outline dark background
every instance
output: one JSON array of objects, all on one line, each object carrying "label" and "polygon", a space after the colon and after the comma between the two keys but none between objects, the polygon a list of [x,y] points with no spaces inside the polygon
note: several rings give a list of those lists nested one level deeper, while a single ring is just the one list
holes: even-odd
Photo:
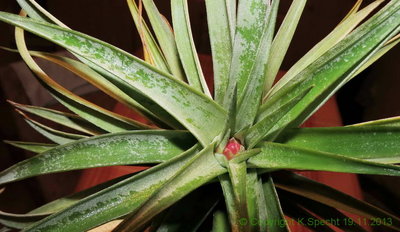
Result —
[{"label": "dark background", "polygon": [[[337,95],[338,101],[344,124],[350,124],[368,120],[400,115],[400,93],[397,89],[400,85],[400,46],[398,46],[343,88]],[[86,33],[108,42],[130,52],[134,53],[140,50],[141,44],[126,4],[125,0],[51,0],[39,2],[58,18],[73,29]],[[292,44],[281,69],[286,70],[337,25],[357,0],[332,0],[328,1],[314,0],[309,0]],[[80,172],[70,172],[66,174],[49,175],[39,178],[34,178],[8,185],[4,194],[0,195],[0,210],[15,212],[24,212],[46,202],[64,195],[73,189]],[[0,88],[0,139],[38,141],[46,141],[42,137],[30,129],[4,100],[9,99],[22,103],[30,103],[18,80],[5,76],[1,76],[3,84]],[[370,201],[383,205],[396,213],[400,207],[399,197],[395,187],[399,180],[395,178],[372,176],[361,178],[361,184],[366,193],[366,198]],[[204,54],[210,54],[204,3],[200,0],[189,0],[193,32],[198,52]],[[0,171],[30,155],[0,142]],[[14,47],[13,28],[0,22],[0,46]],[[48,51],[58,51],[57,47],[32,35],[27,35],[30,48]],[[8,52],[0,51],[0,68],[20,60],[19,56]],[[0,0],[0,10],[17,13],[20,9],[14,0]],[[87,97],[92,100],[107,108],[112,108],[114,101],[96,94]],[[170,18],[169,9],[169,1],[159,0],[156,1],[164,15]],[[280,23],[291,2],[282,0],[279,16]],[[365,1],[365,5],[373,1]]]}]

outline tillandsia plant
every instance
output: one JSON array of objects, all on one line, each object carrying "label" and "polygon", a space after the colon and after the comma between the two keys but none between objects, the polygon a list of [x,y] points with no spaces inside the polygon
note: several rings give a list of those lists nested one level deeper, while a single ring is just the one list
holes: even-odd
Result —
[{"label": "tillandsia plant", "polygon": [[[62,104],[73,113],[13,103],[19,111],[45,118],[73,129],[75,134],[53,129],[26,116],[26,122],[55,143],[49,144],[7,141],[11,144],[39,154],[16,164],[0,173],[0,185],[44,174],[96,167],[118,165],[150,165],[147,170],[122,177],[47,204],[25,214],[0,213],[0,221],[6,228],[14,228],[26,231],[85,231],[113,221],[113,231],[192,231],[200,230],[225,231],[290,231],[285,217],[324,219],[344,217],[342,210],[369,219],[380,218],[382,227],[388,227],[400,232],[400,219],[391,213],[297,174],[292,170],[310,170],[400,176],[400,167],[395,164],[400,162],[400,118],[392,118],[343,127],[317,128],[298,128],[308,118],[342,86],[400,42],[400,0],[375,1],[360,10],[360,0],[338,26],[293,66],[277,83],[273,85],[307,0],[293,0],[284,20],[275,34],[275,25],[279,0],[205,0],[214,71],[214,92],[210,92],[201,69],[191,33],[187,0],[171,0],[173,30],[151,0],[127,1],[143,43],[144,60],[97,39],[68,28],[33,0],[17,0],[23,10],[19,16],[0,11],[0,21],[16,26],[17,50],[43,86]],[[83,99],[59,85],[38,66],[32,57],[42,58],[62,66],[80,76],[151,122],[145,124],[106,110]],[[37,51],[28,50],[24,40],[24,29],[69,50],[78,59],[72,59]],[[332,225],[344,231],[366,231],[356,222]],[[315,231],[333,231],[331,227],[316,227],[305,224]],[[142,6],[149,20],[142,18]],[[377,13],[366,19],[371,12]]]}]

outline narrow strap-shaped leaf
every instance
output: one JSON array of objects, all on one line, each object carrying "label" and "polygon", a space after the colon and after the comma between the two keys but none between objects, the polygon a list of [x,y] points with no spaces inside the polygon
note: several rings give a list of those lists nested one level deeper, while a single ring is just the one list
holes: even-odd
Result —
[{"label": "narrow strap-shaped leaf", "polygon": [[161,15],[153,1],[154,0],[142,0],[143,3],[151,24],[152,28],[153,29],[159,44],[163,52],[168,63],[173,76],[179,80],[186,80],[184,72],[179,57],[174,35],[169,24],[165,21],[162,15]]},{"label": "narrow strap-shaped leaf", "polygon": [[229,225],[228,220],[226,215],[223,211],[219,211],[219,210],[213,213],[213,221],[212,232],[227,232],[231,231]]},{"label": "narrow strap-shaped leaf", "polygon": [[[0,15],[0,20],[22,27],[53,42],[65,47],[77,54],[86,58],[117,76],[123,81],[128,83],[169,112],[176,118],[201,141],[202,144],[209,144],[220,132],[223,128],[226,117],[225,111],[209,98],[202,94],[195,91],[185,84],[172,78],[168,75],[157,70],[153,67],[133,56],[112,46],[93,38],[74,31],[34,20],[25,18],[2,12]],[[109,62],[111,60],[116,62]]]},{"label": "narrow strap-shaped leaf", "polygon": [[164,162],[176,156],[193,145],[194,141],[188,132],[179,131],[155,131],[147,130],[145,131],[138,131],[117,133],[98,136],[80,140],[75,142],[59,146],[16,164],[0,173],[0,185],[38,175],[49,173],[73,170],[94,167],[118,165],[154,163]]},{"label": "narrow strap-shaped leaf", "polygon": [[389,41],[381,48],[371,57],[360,67],[357,70],[354,74],[347,79],[347,81],[349,81],[355,77],[371,65],[384,55],[398,44],[399,44],[400,40],[400,34],[397,34],[396,36]]},{"label": "narrow strap-shaped leaf", "polygon": [[334,230],[329,227],[325,226],[317,225],[315,223],[322,219],[320,219],[316,217],[308,211],[301,207],[297,204],[289,199],[287,199],[283,198],[286,200],[282,201],[282,206],[285,213],[285,215],[291,218],[288,220],[288,224],[295,226],[299,226],[300,225],[310,230],[310,231],[319,232],[335,232]]},{"label": "narrow strap-shaped leaf", "polygon": [[309,117],[343,85],[352,74],[388,40],[400,30],[400,1],[391,1],[382,9],[370,19],[352,33],[345,39],[340,42],[312,64],[299,74],[295,81],[289,84],[295,89],[289,88],[278,92],[268,100],[275,101],[274,98],[289,98],[294,95],[297,95],[299,90],[313,86],[312,90],[288,113],[278,122],[274,126],[270,133],[272,139],[281,132],[283,128],[296,127]]},{"label": "narrow strap-shaped leaf", "polygon": [[201,91],[207,95],[211,98],[211,94],[209,90],[203,74],[197,54],[192,35],[189,16],[188,9],[188,5],[187,0],[171,0],[171,12],[175,35],[175,39],[179,55],[189,83],[194,89]]},{"label": "narrow strap-shaped leaf", "polygon": [[[115,132],[124,131],[130,129],[135,129],[142,124],[104,109],[85,100],[74,94],[61,86],[48,76],[36,63],[32,58],[26,46],[24,38],[24,32],[21,28],[16,28],[16,40],[18,49],[22,57],[26,63],[39,79],[39,82],[61,103],[72,111],[93,124],[109,132]],[[26,18],[18,16],[24,19]]]},{"label": "narrow strap-shaped leaf", "polygon": [[290,201],[296,204],[309,211],[315,215],[322,219],[322,221],[310,221],[311,226],[317,227],[318,222],[322,226],[327,225],[336,227],[344,231],[349,232],[365,232],[367,231],[354,221],[350,224],[350,220],[353,220],[338,210],[334,208],[313,200],[282,190],[280,190],[279,195],[286,200]]},{"label": "narrow strap-shaped leaf", "polygon": [[24,215],[20,215],[8,213],[0,211],[0,222],[2,226],[6,226],[10,228],[18,229],[22,229],[34,223],[35,222],[40,220],[47,216],[46,214],[42,215],[38,214],[26,216]]},{"label": "narrow strap-shaped leaf", "polygon": [[264,195],[266,199],[265,200],[267,211],[267,224],[267,231],[274,232],[288,232],[290,231],[286,222],[277,193],[275,187],[272,177],[268,174],[263,182]]},{"label": "narrow strap-shaped leaf", "polygon": [[163,186],[152,196],[136,211],[131,214],[117,227],[116,232],[125,231],[133,232],[138,231],[144,226],[156,215],[195,189],[201,186],[216,177],[226,172],[226,169],[221,166],[214,156],[213,152],[214,148],[214,144],[211,144],[205,148],[183,167],[181,169],[176,175]]},{"label": "narrow strap-shaped leaf", "polygon": [[181,200],[172,206],[168,211],[159,227],[153,231],[158,232],[182,232],[180,231],[195,232],[200,227],[213,210],[219,201],[221,197],[220,193],[216,193],[216,189],[217,190],[215,185],[205,186],[202,188],[198,189]]},{"label": "narrow strap-shaped leaf", "polygon": [[233,37],[231,37],[230,20],[228,5],[229,0],[206,0],[207,17],[209,33],[212,55],[213,63],[214,85],[214,98],[217,103],[222,104],[227,87],[228,83],[229,72],[231,61],[232,55],[232,51]]},{"label": "narrow strap-shaped leaf", "polygon": [[240,227],[239,223],[238,223],[240,219],[239,215],[239,211],[237,209],[238,207],[236,203],[235,196],[232,184],[230,178],[229,174],[223,174],[218,177],[219,179],[220,184],[223,191],[225,203],[226,206],[229,219],[229,223],[231,230],[229,231],[239,231],[239,227]]},{"label": "narrow strap-shaped leaf", "polygon": [[363,0],[357,0],[357,1],[347,14],[343,19],[341,23],[347,19],[348,18],[357,13],[363,2]]},{"label": "narrow strap-shaped leaf", "polygon": [[162,52],[151,33],[146,23],[139,12],[139,10],[134,0],[127,0],[128,5],[137,29],[141,35],[142,39],[145,40],[141,43],[145,43],[145,47],[148,51],[150,56],[154,63],[157,68],[165,72],[170,72],[168,65]]},{"label": "narrow strap-shaped leaf", "polygon": [[387,212],[368,203],[357,199],[328,186],[291,172],[280,172],[279,175],[274,176],[276,186],[287,191],[294,193],[330,206],[342,210],[369,218],[385,218],[391,221],[389,227],[399,230],[400,228],[400,219],[392,214]]},{"label": "narrow strap-shaped leaf", "polygon": [[[284,100],[277,99],[279,102],[279,104],[270,104],[265,104],[263,108],[260,109],[259,117],[262,118],[258,122],[243,133],[245,143],[249,148],[253,148],[255,146],[267,135],[271,128],[298,103],[307,95],[312,88],[307,89],[303,92],[299,92],[299,94],[291,99],[282,99]],[[241,136],[239,131],[239,137],[243,137]]]},{"label": "narrow strap-shaped leaf", "polygon": [[384,126],[353,126],[351,127],[338,127],[316,128],[305,128],[288,130],[283,136],[279,138],[279,142],[292,146],[313,150],[337,154],[349,157],[369,160],[382,163],[400,163],[400,127]]},{"label": "narrow strap-shaped leaf", "polygon": [[271,44],[275,27],[275,23],[277,15],[279,1],[275,0],[272,5],[268,5],[268,7],[266,15],[264,28],[258,45],[257,52],[252,70],[243,90],[243,92],[238,102],[238,111],[236,117],[236,121],[235,132],[239,131],[252,125],[255,119],[260,106],[263,93],[263,88],[265,80],[265,74],[270,67],[266,65],[270,57],[270,52]]},{"label": "narrow strap-shaped leaf", "polygon": [[196,146],[186,152],[166,162],[156,166],[96,193],[80,201],[74,205],[58,213],[52,215],[26,229],[26,232],[32,232],[36,231],[51,232],[62,226],[65,231],[72,232],[79,232],[84,231],[125,215],[139,207],[145,201],[167,181],[173,176],[198,153],[198,146]]},{"label": "narrow strap-shaped leaf", "polygon": [[232,162],[228,162],[228,169],[234,197],[237,212],[239,220],[238,232],[246,232],[251,231],[250,224],[248,223],[240,223],[240,220],[248,220],[249,216],[247,207],[247,167],[245,162],[237,163]]},{"label": "narrow strap-shaped leaf", "polygon": [[2,142],[4,142],[13,146],[30,151],[37,153],[41,153],[48,150],[53,148],[58,145],[55,144],[51,144],[37,143],[30,142],[16,141],[10,141],[6,140]]},{"label": "narrow strap-shaped leaf", "polygon": [[57,23],[55,24],[66,27],[66,25],[64,24],[48,12],[42,7],[34,0],[17,0],[17,1],[21,8],[25,10],[31,18],[33,18],[44,21]]},{"label": "narrow strap-shaped leaf", "polygon": [[368,6],[363,9],[355,14],[350,16],[339,25],[330,33],[322,40],[318,43],[305,55],[291,67],[288,71],[270,90],[265,97],[266,98],[274,94],[281,88],[282,88],[295,77],[299,73],[303,70],[309,65],[342,40],[363,20],[375,9],[384,1],[375,1]]},{"label": "narrow strap-shaped leaf", "polygon": [[50,140],[58,144],[64,144],[68,143],[73,142],[80,139],[86,138],[88,137],[80,134],[70,133],[69,133],[51,128],[30,118],[25,114],[17,109],[17,112],[21,114],[24,118],[25,121],[35,130]]},{"label": "narrow strap-shaped leaf", "polygon": [[76,203],[80,200],[99,191],[111,186],[112,185],[127,178],[127,177],[131,175],[125,175],[87,189],[83,191],[52,201],[25,214],[15,214],[5,213],[0,211],[0,222],[3,224],[13,228],[19,229],[23,229],[34,224],[36,222],[51,214],[56,213]]},{"label": "narrow strap-shaped leaf", "polygon": [[227,13],[230,31],[230,38],[233,45],[233,43],[235,38],[237,21],[237,0],[225,0],[226,4]]},{"label": "narrow strap-shaped leaf", "polygon": [[266,80],[264,88],[265,92],[269,90],[273,83],[285,56],[291,42],[301,16],[305,6],[307,0],[294,0],[291,5],[285,18],[276,35],[272,44],[271,50],[271,54],[273,54],[268,61],[267,67],[268,67],[265,77]]},{"label": "narrow strap-shaped leaf", "polygon": [[288,169],[311,170],[316,170],[338,172],[343,172],[365,174],[387,175],[400,176],[400,166],[389,165],[357,159],[329,153],[310,150],[299,148],[292,146],[269,142],[263,143],[263,145],[260,153],[248,159],[247,164],[251,167],[273,169]]},{"label": "narrow strap-shaped leaf", "polygon": [[246,186],[247,192],[246,191],[248,214],[249,214],[248,221],[250,222],[251,230],[255,232],[262,231],[267,231],[267,226],[268,216],[267,204],[271,204],[266,202],[266,197],[263,188],[261,176],[259,176],[256,169],[248,169],[247,174],[246,182]]},{"label": "narrow strap-shaped leaf", "polygon": [[226,91],[223,105],[227,109],[230,105],[233,96],[234,86],[237,86],[238,99],[241,99],[245,86],[254,66],[257,53],[263,32],[265,24],[267,9],[267,1],[261,0],[250,0],[246,1],[239,1],[236,32],[233,48],[233,53],[229,76],[228,86]]},{"label": "narrow strap-shaped leaf", "polygon": [[[98,72],[103,75],[106,79],[79,63],[70,60],[56,59],[49,59],[52,61],[59,61],[57,63],[79,75],[105,92],[119,101],[126,104],[129,107],[134,107],[134,109],[138,109],[149,118],[161,125],[164,123],[158,121],[159,118],[170,126],[177,129],[181,129],[180,124],[170,118],[171,116],[153,102],[149,101],[143,97],[136,91],[132,91],[132,88],[124,82],[115,82],[115,79],[119,79],[117,77],[103,68],[94,64],[85,58],[71,51],[74,55]],[[28,6],[28,13],[34,17],[35,19],[49,23],[55,23],[61,27],[69,29],[68,27],[59,21],[47,11],[36,4]],[[140,100],[141,102],[146,108],[141,105],[132,99],[132,95],[136,99]],[[157,117],[149,111],[157,112]],[[47,55],[41,58],[49,58]],[[41,15],[44,17],[37,17],[37,15]],[[69,61],[71,62],[64,62]]]},{"label": "narrow strap-shaped leaf", "polygon": [[34,120],[27,118],[24,120],[34,129],[39,133],[41,134],[50,140],[58,144],[64,144],[76,141],[80,139],[87,138],[87,136],[85,136],[77,134],[69,133],[62,131],[53,129],[38,122]]},{"label": "narrow strap-shaped leaf", "polygon": [[80,117],[74,114],[59,111],[47,108],[21,104],[9,101],[14,107],[25,112],[27,112],[43,118],[57,123],[76,130],[82,132],[92,135],[97,135],[105,132],[100,129],[96,127]]},{"label": "narrow strap-shaped leaf", "polygon": [[[156,116],[151,112],[143,106],[129,96],[120,89],[106,78],[94,71],[85,64],[70,58],[42,52],[30,51],[31,56],[39,57],[54,63],[63,67],[74,73],[98,88],[105,93],[120,102],[127,106],[133,110],[137,113],[143,115],[151,120],[156,121],[158,120]],[[141,125],[141,128],[149,128],[149,126],[145,125]],[[85,61],[82,57],[81,59]]]},{"label": "narrow strap-shaped leaf", "polygon": [[400,127],[400,116],[396,117],[392,117],[383,119],[369,121],[360,123],[347,126],[348,127],[368,126],[381,126],[396,127]]}]

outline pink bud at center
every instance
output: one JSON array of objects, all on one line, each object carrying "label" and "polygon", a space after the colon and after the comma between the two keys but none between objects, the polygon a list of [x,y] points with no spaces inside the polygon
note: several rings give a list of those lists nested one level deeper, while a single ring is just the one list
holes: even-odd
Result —
[{"label": "pink bud at center", "polygon": [[223,152],[223,153],[226,157],[229,160],[233,158],[239,152],[244,150],[244,148],[236,139],[232,138],[231,138],[227,144]]}]

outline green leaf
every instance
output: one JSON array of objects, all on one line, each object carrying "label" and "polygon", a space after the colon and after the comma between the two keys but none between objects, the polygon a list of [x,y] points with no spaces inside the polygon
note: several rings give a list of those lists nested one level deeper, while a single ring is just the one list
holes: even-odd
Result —
[{"label": "green leaf", "polygon": [[24,120],[35,130],[50,140],[58,144],[64,144],[73,142],[88,137],[82,135],[70,133],[65,132],[53,129],[42,124],[38,122],[28,118]]},{"label": "green leaf", "polygon": [[213,219],[213,223],[212,232],[227,232],[231,231],[229,225],[228,220],[226,215],[223,211],[219,211],[214,212]]},{"label": "green leaf", "polygon": [[161,70],[165,72],[171,73],[169,69],[168,65],[162,52],[154,38],[144,19],[142,17],[141,13],[138,8],[135,1],[133,0],[128,0],[127,2],[133,19],[135,24],[138,31],[141,36],[142,42],[145,48],[149,54],[156,67]]},{"label": "green leaf", "polygon": [[400,127],[384,126],[353,126],[351,127],[339,127],[317,128],[304,128],[287,130],[282,137],[279,138],[279,142],[291,146],[317,151],[337,154],[349,157],[369,160],[382,163],[400,163]]},{"label": "green leaf", "polygon": [[35,222],[40,220],[47,216],[46,214],[41,214],[21,215],[9,213],[8,213],[0,211],[0,222],[1,224],[10,228],[22,229],[34,223]]},{"label": "green leaf", "polygon": [[213,62],[214,84],[214,98],[217,103],[222,104],[224,98],[228,83],[229,71],[232,57],[232,53],[233,35],[231,38],[230,17],[229,8],[228,4],[229,0],[206,0],[207,17],[210,41],[211,45],[212,56]]},{"label": "green leaf", "polygon": [[296,127],[309,117],[315,111],[346,82],[348,77],[352,75],[366,60],[379,50],[380,47],[389,39],[400,31],[400,2],[396,1],[391,1],[373,17],[353,32],[345,39],[340,42],[300,73],[288,85],[285,89],[281,89],[268,100],[275,102],[278,99],[292,98],[311,86],[313,86],[312,90],[288,113],[273,127],[269,133],[270,137],[274,138],[285,128]]},{"label": "green leaf", "polygon": [[273,1],[273,5],[268,5],[266,15],[264,28],[258,45],[256,57],[249,77],[245,84],[242,95],[238,101],[238,111],[236,117],[236,125],[235,132],[239,131],[252,125],[255,119],[262,101],[263,89],[265,81],[265,75],[268,69],[267,63],[270,58],[270,51],[278,8],[279,1]]},{"label": "green leaf", "polygon": [[92,187],[80,192],[72,194],[68,196],[52,201],[33,210],[32,210],[25,214],[14,214],[2,212],[0,210],[0,222],[6,226],[18,229],[23,229],[34,224],[36,222],[51,214],[58,212],[76,203],[80,200],[99,191],[111,186],[112,185],[127,178],[129,175],[119,177],[101,184]]},{"label": "green leaf", "polygon": [[48,12],[35,1],[33,0],[17,0],[17,1],[21,8],[25,10],[31,18],[48,22],[50,23],[53,22],[61,26],[68,27]]},{"label": "green leaf", "polygon": [[396,117],[386,118],[384,119],[374,120],[366,122],[350,125],[348,127],[368,126],[379,126],[396,127],[400,127],[400,116]]},{"label": "green leaf", "polygon": [[61,228],[65,231],[72,232],[79,232],[87,230],[104,223],[125,215],[139,207],[144,202],[167,181],[171,178],[195,156],[199,150],[197,145],[186,152],[170,160],[131,177],[84,199],[72,206],[58,213],[54,214],[35,224],[26,230],[26,232],[41,231],[54,231]]},{"label": "green leaf", "polygon": [[136,211],[132,213],[117,227],[116,232],[123,231],[130,231],[128,232],[141,231],[142,227],[146,225],[153,217],[182,198],[189,193],[206,183],[218,176],[226,172],[226,169],[221,166],[214,156],[213,152],[214,148],[214,144],[210,144],[194,157],[172,178],[153,195]]},{"label": "green leaf", "polygon": [[265,97],[266,98],[275,94],[278,90],[282,88],[296,77],[299,73],[316,60],[320,57],[339,42],[343,40],[357,25],[361,22],[375,9],[384,1],[375,1],[360,11],[350,16],[340,24],[330,33],[322,40],[317,44],[305,55],[291,67],[288,71],[270,90]]},{"label": "green leaf", "polygon": [[27,112],[43,118],[57,123],[76,130],[82,132],[92,135],[101,134],[105,132],[90,123],[78,116],[73,114],[59,111],[46,108],[20,104],[10,101],[9,101],[14,107],[25,112]]},{"label": "green leaf", "polygon": [[288,169],[311,170],[354,173],[365,174],[387,175],[400,176],[400,167],[393,165],[389,165],[357,159],[335,154],[304,149],[292,146],[269,142],[265,142],[262,146],[260,153],[248,159],[248,167],[272,169]]},{"label": "green leaf", "polygon": [[311,91],[312,87],[308,88],[310,89],[305,89],[304,92],[299,92],[299,94],[290,99],[277,99],[276,98],[277,102],[270,101],[263,105],[264,106],[260,109],[259,118],[260,118],[258,122],[247,130],[243,132],[239,132],[236,136],[240,137],[238,138],[244,137],[244,142],[248,148],[252,148],[258,144],[261,140],[267,136],[269,132],[278,121],[284,116],[298,103]]},{"label": "green leaf", "polygon": [[316,227],[318,222],[324,226],[324,225],[335,226],[343,231],[350,232],[365,232],[367,231],[354,221],[354,223],[350,225],[346,220],[350,221],[351,219],[346,215],[334,208],[323,204],[313,200],[282,190],[278,192],[280,196],[287,201],[293,202],[294,203],[309,211],[323,220],[316,221],[310,225]]},{"label": "green leaf", "polygon": [[178,50],[179,55],[189,83],[193,88],[204,93],[211,98],[211,94],[209,90],[203,74],[197,54],[192,35],[189,16],[188,9],[188,5],[187,0],[171,0],[171,11],[174,28],[176,45]]},{"label": "green leaf", "polygon": [[363,2],[363,0],[357,0],[357,1],[348,13],[343,19],[341,23],[342,23],[347,19],[353,15],[357,13]]},{"label": "green leaf", "polygon": [[371,57],[360,67],[357,70],[354,74],[347,79],[348,82],[375,62],[389,51],[394,47],[400,42],[400,34],[398,34],[390,40]]},{"label": "green leaf", "polygon": [[313,222],[318,222],[320,219],[316,217],[312,214],[298,205],[294,202],[289,199],[284,199],[286,200],[282,202],[282,205],[286,215],[292,219],[287,220],[290,225],[300,225],[311,230],[311,231],[320,232],[334,232],[334,230],[329,227],[325,226],[317,225]]},{"label": "green leaf", "polygon": [[14,165],[0,173],[0,185],[38,175],[49,173],[73,170],[94,167],[117,165],[156,163],[164,162],[176,156],[194,144],[193,138],[191,138],[189,133],[181,131],[155,131],[148,130],[144,131],[138,131],[109,134],[84,139],[57,147]]},{"label": "green leaf", "polygon": [[129,84],[135,89],[155,102],[166,110],[177,119],[200,140],[202,144],[209,144],[220,132],[223,128],[226,117],[226,112],[210,99],[206,96],[195,91],[185,84],[158,70],[137,58],[110,45],[88,36],[74,31],[34,20],[21,17],[11,14],[0,12],[0,20],[23,28],[47,39],[66,48],[75,53],[86,58],[95,64],[107,70],[111,73],[117,76],[123,81]]},{"label": "green leaf", "polygon": [[13,146],[23,149],[33,152],[37,153],[41,153],[45,151],[49,150],[57,146],[56,144],[52,144],[36,143],[32,142],[14,141],[10,141],[6,140],[2,142],[4,142]]},{"label": "green leaf", "polygon": [[267,223],[267,231],[274,232],[288,232],[290,231],[284,216],[282,210],[272,177],[268,174],[264,180],[263,183],[263,187],[267,212],[267,218],[266,222],[270,222],[271,223]]},{"label": "green leaf", "polygon": [[188,232],[192,231],[194,232],[198,230],[198,229],[216,206],[220,199],[221,195],[216,193],[215,184],[210,186],[205,186],[195,191],[184,198],[172,206],[167,212],[165,217],[160,225],[155,232],[179,232],[183,231]]},{"label": "green leaf", "polygon": [[[31,70],[35,73],[40,83],[61,103],[69,109],[93,124],[109,132],[115,132],[124,131],[130,129],[137,129],[141,124],[135,121],[125,117],[123,117],[110,111],[104,109],[85,100],[69,91],[61,86],[48,76],[36,63],[32,58],[27,49],[24,38],[24,32],[21,28],[16,28],[16,43],[22,57]],[[24,17],[16,16],[11,14],[11,16],[25,19]]]},{"label": "green leaf", "polygon": [[237,86],[238,99],[241,99],[245,87],[255,63],[257,52],[264,29],[267,11],[267,1],[259,0],[249,0],[247,1],[239,1],[237,21],[235,38],[233,48],[232,59],[229,76],[228,84],[223,105],[226,110],[229,107],[234,93],[234,86]]},{"label": "green leaf", "polygon": [[261,176],[259,176],[256,169],[248,169],[246,181],[247,181],[246,186],[247,207],[249,216],[248,215],[249,222],[250,220],[251,231],[257,232],[260,231],[267,231],[267,226],[265,222],[269,221],[267,215],[268,213],[267,204],[271,204],[266,202],[266,197],[264,193]]},{"label": "green leaf", "polygon": [[230,179],[229,174],[223,174],[218,177],[219,179],[220,184],[223,191],[224,198],[229,218],[231,231],[239,231],[239,218],[240,220],[239,214],[237,209],[238,207],[236,203],[237,203],[235,199],[233,187]]},{"label": "green leaf", "polygon": [[264,88],[265,92],[269,90],[273,83],[288,49],[291,42],[304,8],[307,0],[294,0],[291,5],[275,37],[270,51],[272,55],[268,61],[267,66],[265,77],[266,80]]},{"label": "green leaf", "polygon": [[153,29],[159,44],[164,54],[173,76],[179,80],[183,81],[186,79],[179,57],[174,35],[170,26],[166,21],[162,15],[161,15],[153,1],[154,0],[142,0],[143,3],[151,24],[152,28]]},{"label": "green leaf", "polygon": [[[67,69],[90,83],[108,95],[127,106],[136,112],[136,113],[141,114],[153,121],[158,122],[157,117],[164,119],[162,114],[158,115],[155,115],[130,97],[119,88],[107,79],[87,66],[87,65],[73,59],[42,52],[30,51],[30,54],[33,56],[42,58],[59,65]],[[143,124],[139,126],[142,128],[149,128],[149,126]],[[81,60],[86,61],[83,57]]]},{"label": "green leaf", "polygon": [[368,218],[377,218],[386,219],[391,221],[390,226],[388,222],[387,226],[397,230],[400,230],[400,219],[392,214],[387,212],[368,203],[357,199],[349,195],[343,193],[331,187],[309,179],[291,172],[281,172],[277,175],[274,175],[275,183],[277,187],[313,200],[320,202],[329,206]]},{"label": "green leaf", "polygon": [[239,222],[243,219],[249,219],[247,200],[247,167],[245,162],[238,163],[232,162],[228,162],[228,169],[235,203],[235,209],[239,220],[234,223],[240,223],[238,226],[239,231],[245,232],[250,231],[250,224],[246,224],[244,225]]}]

